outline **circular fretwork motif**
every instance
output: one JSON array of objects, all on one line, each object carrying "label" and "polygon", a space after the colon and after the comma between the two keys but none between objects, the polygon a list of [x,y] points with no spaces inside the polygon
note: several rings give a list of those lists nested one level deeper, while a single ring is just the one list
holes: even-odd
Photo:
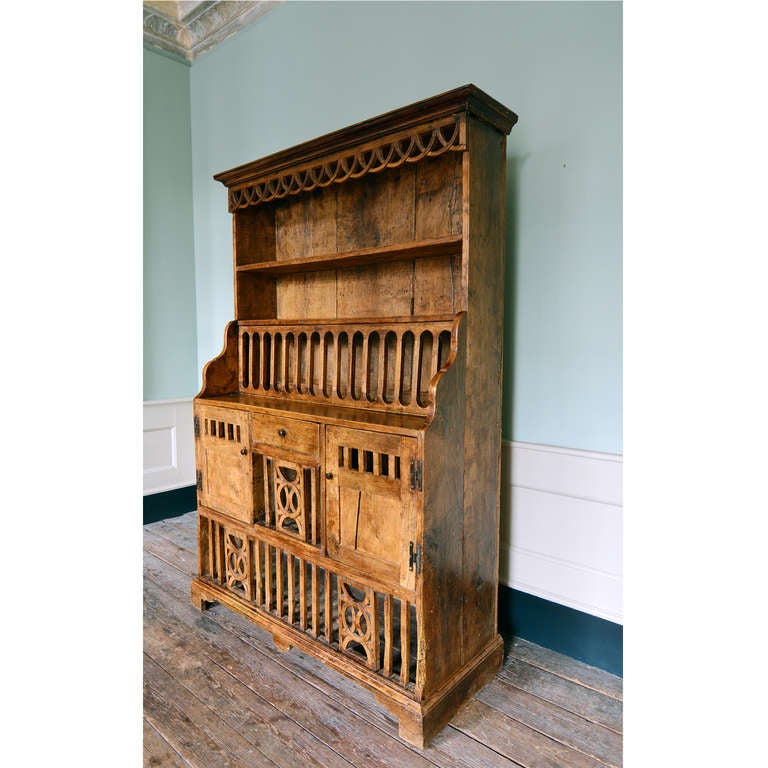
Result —
[{"label": "circular fretwork motif", "polygon": [[246,579],[247,575],[247,565],[245,553],[245,542],[241,539],[229,533],[226,540],[226,552],[227,582],[230,587],[235,586],[242,586]]},{"label": "circular fretwork motif", "polygon": [[369,624],[365,612],[362,607],[356,604],[348,604],[345,609],[344,614],[344,621],[347,631],[357,640],[363,641],[367,638]]},{"label": "circular fretwork motif", "polygon": [[291,467],[277,465],[275,476],[275,492],[276,520],[278,528],[292,534],[297,535],[303,538],[305,527],[302,501],[303,497],[300,472]]}]

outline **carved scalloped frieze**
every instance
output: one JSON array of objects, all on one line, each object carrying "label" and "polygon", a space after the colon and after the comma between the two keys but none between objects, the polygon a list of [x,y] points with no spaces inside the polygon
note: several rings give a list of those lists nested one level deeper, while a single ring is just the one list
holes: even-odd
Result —
[{"label": "carved scalloped frieze", "polygon": [[281,174],[260,179],[229,191],[229,212],[242,208],[301,193],[358,178],[369,173],[377,173],[387,168],[395,168],[405,163],[415,163],[426,157],[434,157],[450,150],[461,151],[465,149],[464,120],[460,114],[425,126],[418,126],[408,133],[385,137],[379,143],[363,145],[323,158],[322,162],[315,162],[288,169]]}]

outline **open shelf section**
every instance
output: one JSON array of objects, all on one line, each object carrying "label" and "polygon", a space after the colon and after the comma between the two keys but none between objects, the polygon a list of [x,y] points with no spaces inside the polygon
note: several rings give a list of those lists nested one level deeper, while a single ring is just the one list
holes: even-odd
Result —
[{"label": "open shelf section", "polygon": [[330,253],[304,258],[286,260],[262,262],[237,267],[237,272],[256,272],[260,274],[284,274],[331,269],[386,262],[451,255],[461,250],[462,235],[451,235],[451,236],[415,241],[403,244],[357,250],[340,253]]}]

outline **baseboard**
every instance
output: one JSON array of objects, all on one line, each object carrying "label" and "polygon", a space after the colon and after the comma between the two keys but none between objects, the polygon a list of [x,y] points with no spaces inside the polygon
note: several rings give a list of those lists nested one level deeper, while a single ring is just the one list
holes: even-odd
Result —
[{"label": "baseboard", "polygon": [[143,525],[182,515],[197,509],[196,485],[192,485],[172,490],[153,494],[148,494],[143,497]]},{"label": "baseboard", "polygon": [[575,609],[500,584],[499,589],[499,629],[503,634],[516,636],[571,657],[619,676],[623,675],[623,626]]}]

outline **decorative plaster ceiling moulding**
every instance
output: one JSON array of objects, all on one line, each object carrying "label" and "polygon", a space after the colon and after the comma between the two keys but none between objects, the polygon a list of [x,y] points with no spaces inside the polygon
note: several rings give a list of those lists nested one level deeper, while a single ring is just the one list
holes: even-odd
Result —
[{"label": "decorative plaster ceiling moulding", "polygon": [[202,53],[243,28],[283,0],[263,0],[248,2],[218,1],[196,1],[148,0],[143,3],[143,27],[145,44],[164,51],[173,57],[190,63]]}]

